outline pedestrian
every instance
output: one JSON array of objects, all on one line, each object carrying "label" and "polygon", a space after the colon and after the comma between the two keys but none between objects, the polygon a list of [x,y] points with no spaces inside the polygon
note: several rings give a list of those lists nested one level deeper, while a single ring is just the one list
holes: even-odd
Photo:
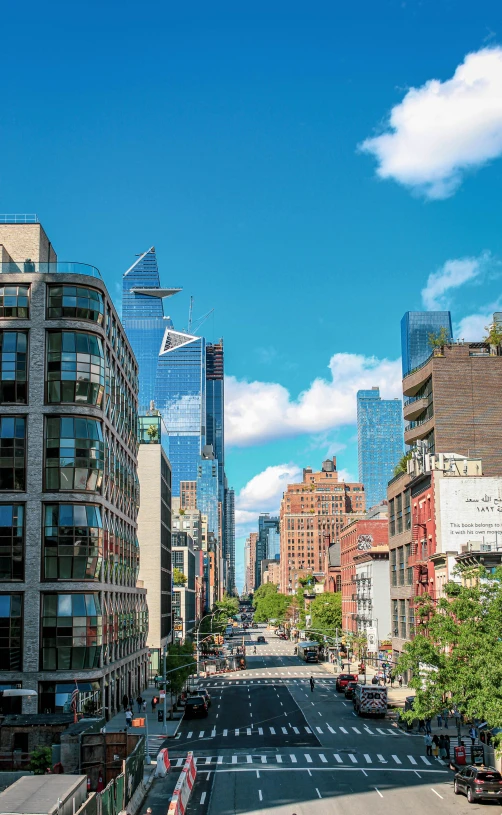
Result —
[{"label": "pedestrian", "polygon": [[431,719],[430,717],[425,719],[425,729],[426,733],[431,734]]},{"label": "pedestrian", "polygon": [[425,737],[424,738],[424,742],[426,749],[426,756],[432,756],[432,744],[433,742],[432,737],[430,733],[426,733]]},{"label": "pedestrian", "polygon": [[424,719],[419,719],[419,723],[418,730],[419,733],[425,733],[425,723]]},{"label": "pedestrian", "polygon": [[152,712],[154,712],[156,708],[157,701],[157,697],[155,696],[153,696],[151,702]]},{"label": "pedestrian", "polygon": [[158,673],[154,678],[154,685],[156,689],[158,685],[159,676]]},{"label": "pedestrian", "polygon": [[398,677],[398,682],[400,689],[402,686],[403,682],[403,678],[402,674],[399,674]]},{"label": "pedestrian", "polygon": [[450,741],[450,737],[447,733],[444,738],[446,751],[447,751],[447,756],[449,760],[451,753]]},{"label": "pedestrian", "polygon": [[142,710],[143,714],[146,714],[147,706],[147,704],[146,700],[143,700],[142,703]]},{"label": "pedestrian", "polygon": [[476,728],[472,724],[469,730],[469,737],[470,735],[472,745],[474,746],[477,737],[477,733]]},{"label": "pedestrian", "polygon": [[136,701],[137,705],[137,709],[138,715],[141,711],[142,705],[143,700],[140,694],[137,698]]},{"label": "pedestrian", "polygon": [[439,758],[443,760],[446,759],[447,755],[446,744],[445,738],[442,734],[439,741]]},{"label": "pedestrian", "polygon": [[456,706],[454,707],[453,714],[456,728],[459,730],[461,722],[461,716],[460,712]]},{"label": "pedestrian", "polygon": [[435,734],[432,739],[432,752],[433,756],[437,759],[439,755],[439,739],[437,735]]},{"label": "pedestrian", "polygon": [[391,673],[390,680],[391,687],[393,687],[395,679],[395,674],[393,673]]},{"label": "pedestrian", "polygon": [[441,713],[438,713],[437,716],[437,725],[440,729],[442,726],[442,718]]},{"label": "pedestrian", "polygon": [[122,698],[122,704],[124,708],[124,711],[126,711],[128,706],[128,697],[125,693],[124,696]]},{"label": "pedestrian", "polygon": [[315,683],[313,676],[311,676],[310,679],[310,684],[311,692],[313,692],[314,691]]},{"label": "pedestrian", "polygon": [[131,710],[132,712],[133,708],[134,702],[132,695],[130,695],[129,698],[128,703]]},{"label": "pedestrian", "polygon": [[448,707],[443,710],[443,714],[444,726],[447,730],[448,729],[448,725],[449,713]]},{"label": "pedestrian", "polygon": [[130,729],[132,722],[132,712],[128,707],[125,712],[126,725],[128,729],[129,727]]}]

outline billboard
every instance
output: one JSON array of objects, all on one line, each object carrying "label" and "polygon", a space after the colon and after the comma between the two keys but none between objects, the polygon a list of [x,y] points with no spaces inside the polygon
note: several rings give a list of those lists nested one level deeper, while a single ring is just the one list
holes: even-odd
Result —
[{"label": "billboard", "polygon": [[377,631],[375,627],[367,627],[366,631],[367,643],[367,653],[378,653],[378,648]]},{"label": "billboard", "polygon": [[439,494],[439,513],[437,513],[439,531],[437,551],[448,552],[446,551],[462,552],[469,542],[481,544],[482,548],[491,549],[502,547],[502,478],[490,477],[445,477],[438,480]]}]

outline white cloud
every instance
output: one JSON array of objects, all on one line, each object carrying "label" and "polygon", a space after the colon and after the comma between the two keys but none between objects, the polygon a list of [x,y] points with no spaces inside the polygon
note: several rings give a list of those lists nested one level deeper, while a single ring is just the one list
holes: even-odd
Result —
[{"label": "white cloud", "polygon": [[463,317],[458,324],[454,326],[454,337],[467,341],[476,342],[482,342],[487,333],[486,328],[492,324],[493,318],[493,312],[502,310],[502,299],[481,308],[478,312]]},{"label": "white cloud", "polygon": [[400,360],[380,360],[374,357],[345,353],[339,353],[332,356],[329,363],[331,379],[318,378],[296,399],[292,399],[288,390],[278,383],[240,380],[232,376],[226,377],[225,406],[226,445],[244,447],[262,443],[275,439],[322,432],[356,422],[356,391],[379,385],[383,398],[401,397],[401,373]]},{"label": "white cloud", "polygon": [[378,162],[377,174],[383,179],[392,179],[421,193],[431,199],[442,199],[451,196],[459,186],[466,171],[479,167],[502,154],[502,47],[491,47],[468,54],[456,69],[452,78],[442,82],[433,78],[418,88],[410,88],[402,101],[391,109],[386,130],[381,135],[367,139],[359,146],[363,151],[373,154]]},{"label": "white cloud", "polygon": [[358,483],[358,478],[356,477],[346,469],[342,468],[342,469],[338,470],[338,476],[340,481],[351,482]]},{"label": "white cloud", "polygon": [[240,491],[236,498],[236,536],[248,535],[250,531],[257,531],[257,520],[259,514],[267,512],[274,514],[278,514],[283,493],[286,489],[288,484],[297,482],[302,476],[302,470],[296,465],[291,463],[270,466],[252,478]]},{"label": "white cloud", "polygon": [[481,256],[447,260],[439,269],[429,275],[426,286],[421,293],[425,308],[429,310],[439,310],[449,307],[448,295],[451,290],[460,287],[465,283],[479,278],[491,266],[492,260],[490,252],[484,252]]}]

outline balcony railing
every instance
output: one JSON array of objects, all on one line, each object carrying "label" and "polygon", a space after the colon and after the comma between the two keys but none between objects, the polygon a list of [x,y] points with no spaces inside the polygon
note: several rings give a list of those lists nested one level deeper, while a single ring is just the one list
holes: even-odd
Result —
[{"label": "balcony railing", "polygon": [[76,262],[67,262],[63,261],[51,262],[34,262],[30,260],[16,262],[6,262],[0,263],[0,273],[9,274],[32,273],[53,274],[72,274],[85,275],[101,279],[101,275],[98,269],[92,265]]}]

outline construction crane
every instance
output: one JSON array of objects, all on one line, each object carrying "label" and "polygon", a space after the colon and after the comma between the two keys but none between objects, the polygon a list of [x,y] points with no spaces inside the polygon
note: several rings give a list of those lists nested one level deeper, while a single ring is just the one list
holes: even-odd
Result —
[{"label": "construction crane", "polygon": [[188,326],[185,332],[189,334],[194,334],[214,311],[214,308],[211,309],[204,315],[199,319],[194,328],[192,328],[193,302],[193,296],[190,296],[190,300],[188,320]]}]

